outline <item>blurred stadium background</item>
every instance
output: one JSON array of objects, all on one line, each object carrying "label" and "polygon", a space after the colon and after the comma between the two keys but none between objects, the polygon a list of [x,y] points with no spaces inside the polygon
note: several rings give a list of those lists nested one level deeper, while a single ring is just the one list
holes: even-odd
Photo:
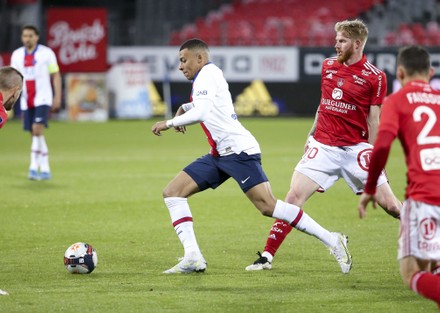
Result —
[{"label": "blurred stadium background", "polygon": [[[320,66],[323,59],[334,54],[334,23],[339,20],[360,18],[366,22],[370,31],[366,52],[370,60],[387,73],[389,93],[398,88],[394,78],[395,55],[399,46],[416,43],[427,46],[431,52],[433,66],[440,74],[440,0],[308,0],[194,0],[190,1],[168,0],[130,0],[120,1],[88,0],[1,0],[0,5],[0,18],[3,26],[0,30],[0,65],[8,65],[11,52],[20,46],[20,28],[26,24],[35,24],[40,30],[40,42],[53,48],[57,54],[63,76],[63,112],[54,117],[59,119],[104,121],[110,118],[134,119],[168,115],[189,98],[190,85],[178,71],[178,46],[187,38],[198,37],[210,44],[213,61],[222,68],[228,81],[238,114],[244,116],[313,116],[319,101]],[[435,76],[432,83],[440,86],[439,76]]]},{"label": "blurred stadium background", "polygon": [[[20,120],[8,122],[0,139],[0,165],[2,196],[0,226],[1,232],[0,288],[10,291],[11,297],[0,297],[0,312],[78,312],[79,305],[95,312],[357,312],[426,313],[436,309],[434,304],[423,299],[403,286],[396,261],[396,240],[399,225],[380,210],[369,210],[369,218],[360,222],[357,216],[357,200],[342,181],[329,191],[310,200],[306,209],[326,227],[350,234],[350,249],[355,257],[355,269],[342,277],[333,259],[314,238],[297,232],[279,252],[275,270],[259,274],[242,271],[254,259],[256,250],[263,245],[271,221],[260,216],[232,181],[225,183],[219,191],[207,191],[191,200],[200,242],[210,266],[208,275],[187,277],[159,275],[181,251],[161,196],[161,190],[176,172],[195,157],[208,151],[203,132],[191,131],[184,136],[169,136],[163,141],[149,132],[150,123],[142,120],[165,115],[168,103],[173,110],[188,100],[191,85],[178,70],[178,46],[187,38],[198,36],[210,44],[213,61],[224,70],[239,116],[280,116],[273,118],[247,118],[242,122],[258,139],[264,152],[264,168],[270,178],[274,194],[282,196],[288,187],[292,168],[303,153],[304,142],[313,118],[289,118],[297,116],[313,117],[320,99],[320,69],[323,58],[334,55],[334,22],[361,17],[371,29],[366,51],[371,61],[387,73],[390,93],[393,89],[396,51],[402,44],[417,43],[426,45],[432,53],[432,66],[440,73],[439,0],[241,0],[0,0],[0,65],[7,65],[12,51],[20,46],[20,28],[26,24],[35,24],[40,30],[40,42],[53,48],[58,57],[63,77],[63,112],[52,117],[61,120],[50,125],[51,164],[55,175],[53,181],[38,182],[26,180],[30,138],[20,133]],[[61,257],[68,245],[77,241],[87,241],[97,249],[99,256],[98,270],[87,276],[73,276],[64,271]],[[386,169],[394,191],[403,200],[405,181],[404,162],[400,146],[395,146]],[[110,123],[66,123],[62,121],[106,121]],[[439,73],[431,83],[440,86]]]}]

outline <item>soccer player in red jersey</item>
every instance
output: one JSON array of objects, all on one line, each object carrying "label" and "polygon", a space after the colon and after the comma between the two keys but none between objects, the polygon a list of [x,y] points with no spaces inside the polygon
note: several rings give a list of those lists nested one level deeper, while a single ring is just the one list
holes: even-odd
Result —
[{"label": "soccer player in red jersey", "polygon": [[367,182],[359,203],[359,213],[361,218],[365,217],[367,204],[372,201],[374,206],[377,201],[376,183],[381,170],[385,166],[393,140],[398,137],[403,147],[408,170],[407,177],[406,199],[402,207],[398,255],[400,263],[400,270],[404,283],[415,292],[436,302],[440,309],[440,273],[437,266],[440,261],[440,191],[440,91],[435,90],[429,85],[429,81],[433,74],[433,70],[430,65],[430,56],[426,49],[419,46],[410,46],[400,49],[397,60],[397,71],[396,75],[403,88],[394,94],[389,96],[385,102],[380,123],[378,136],[372,153]]},{"label": "soccer player in red jersey", "polygon": [[21,73],[15,69],[9,66],[0,68],[0,129],[5,124],[8,117],[6,110],[11,110],[18,99],[20,95],[23,85],[23,77]]},{"label": "soccer player in red jersey", "polygon": [[[297,165],[292,176],[290,189],[284,201],[301,207],[317,191],[324,191],[333,185],[338,179],[343,178],[355,194],[361,194],[366,181],[371,151],[376,137],[382,103],[387,91],[387,83],[385,74],[369,62],[363,52],[368,36],[368,29],[361,20],[346,20],[335,24],[336,38],[335,48],[338,55],[323,60],[321,79],[321,100],[305,148],[305,152],[301,160]],[[258,270],[271,269],[273,257],[287,235],[292,230],[292,226],[277,219],[271,229],[263,252],[255,262],[247,267],[246,270]],[[378,202],[393,217],[399,217],[401,203],[394,195],[387,181],[386,175],[382,173],[379,179],[377,196]],[[348,253],[348,259],[339,262],[343,273],[348,273],[351,268],[351,257]],[[328,240],[329,232],[315,232],[316,237],[324,243]],[[300,217],[297,224],[309,230]],[[348,241],[345,235],[341,240]]]},{"label": "soccer player in red jersey", "polygon": [[[7,67],[1,67],[0,70],[0,129],[5,124],[8,117],[6,110],[11,110],[18,99],[20,95],[23,85],[23,78],[22,74],[15,69],[9,66]],[[0,289],[0,295],[8,295],[8,292]]]}]

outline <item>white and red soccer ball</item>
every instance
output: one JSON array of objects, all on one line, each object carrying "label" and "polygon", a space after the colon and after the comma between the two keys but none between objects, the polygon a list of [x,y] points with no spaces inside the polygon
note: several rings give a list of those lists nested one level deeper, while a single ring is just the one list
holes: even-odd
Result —
[{"label": "white and red soccer ball", "polygon": [[64,255],[64,264],[66,268],[69,273],[78,274],[88,274],[92,272],[96,267],[98,263],[98,257],[95,249],[90,245],[86,243],[82,242],[78,242],[71,245],[66,251]]}]

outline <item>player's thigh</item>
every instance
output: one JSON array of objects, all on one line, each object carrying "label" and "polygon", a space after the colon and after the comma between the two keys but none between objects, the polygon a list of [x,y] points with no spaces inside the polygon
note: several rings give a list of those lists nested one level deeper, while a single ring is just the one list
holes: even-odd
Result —
[{"label": "player's thigh", "polygon": [[185,172],[181,171],[170,181],[163,191],[163,198],[170,197],[188,197],[198,192],[199,189],[197,184],[192,177]]},{"label": "player's thigh", "polygon": [[277,200],[273,194],[271,188],[270,183],[267,181],[254,186],[248,190],[245,194],[255,206],[263,215],[268,216],[272,216]]},{"label": "player's thigh", "polygon": [[297,205],[297,206],[302,207],[307,200],[311,197],[320,186],[320,185],[310,178],[304,174],[300,172],[295,170],[292,175],[290,187],[285,199],[286,202]]},{"label": "player's thigh", "polygon": [[[368,171],[370,160],[370,158],[373,147],[370,143],[360,143],[359,144],[352,146],[346,148],[343,154],[343,162],[341,162],[341,170],[342,176],[345,181],[355,194],[361,194],[366,183],[368,176]],[[377,186],[381,185],[387,182],[387,179],[383,171],[378,180]]]},{"label": "player's thigh", "polygon": [[[341,176],[340,170],[341,166],[340,161],[340,153],[339,148],[324,145],[311,138],[310,137],[308,149],[295,167],[295,171],[292,178],[292,182],[296,181],[296,172],[300,173],[304,176],[308,177],[308,179],[316,183],[318,187],[316,190],[320,187],[324,191],[331,187]],[[300,181],[307,183],[307,180],[300,178]],[[305,192],[307,199],[309,191],[307,189]],[[298,192],[302,192],[299,189]]]},{"label": "player's thigh", "polygon": [[208,154],[201,157],[194,161],[182,170],[191,177],[198,187],[198,191],[202,191],[209,188],[215,189],[228,179],[229,179],[230,175],[224,172],[219,165],[220,157],[214,157]]}]

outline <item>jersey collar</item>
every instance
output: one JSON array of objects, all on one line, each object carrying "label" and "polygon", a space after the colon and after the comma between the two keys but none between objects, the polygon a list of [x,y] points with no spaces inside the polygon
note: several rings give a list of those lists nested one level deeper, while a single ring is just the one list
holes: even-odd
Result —
[{"label": "jersey collar", "polygon": [[198,75],[203,68],[203,67],[204,67],[209,64],[212,64],[211,60],[210,62],[206,63],[202,68],[202,69],[199,70],[194,77],[192,81],[193,83],[195,81]]},{"label": "jersey collar", "polygon": [[30,53],[28,53],[26,47],[25,50],[25,55],[34,55],[37,50],[39,46],[38,42],[37,45],[36,45],[34,50]]}]

